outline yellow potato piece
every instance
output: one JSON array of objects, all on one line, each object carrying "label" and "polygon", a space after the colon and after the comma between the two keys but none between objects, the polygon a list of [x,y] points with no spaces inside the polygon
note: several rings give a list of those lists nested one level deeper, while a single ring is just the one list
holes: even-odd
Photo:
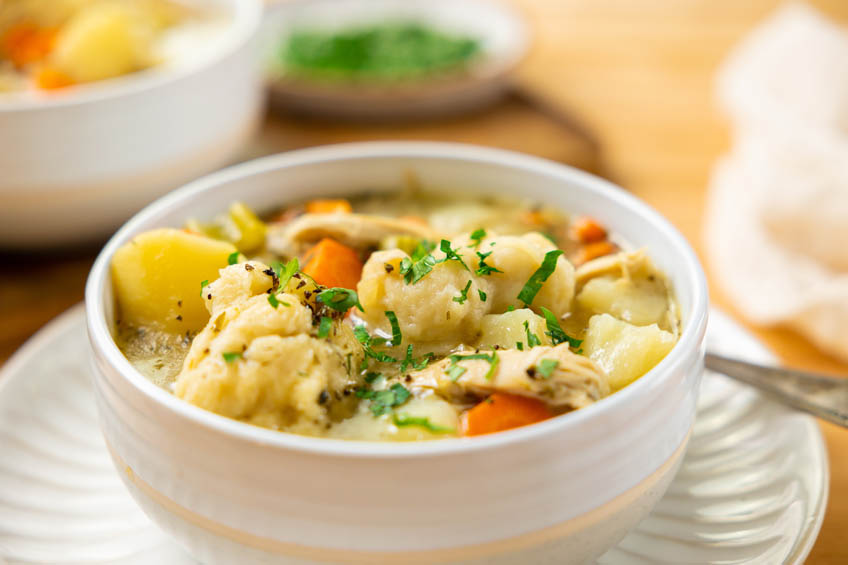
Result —
[{"label": "yellow potato piece", "polygon": [[666,315],[669,307],[667,293],[662,282],[643,279],[616,278],[611,276],[603,276],[589,280],[577,296],[576,300],[579,306],[594,313],[608,313],[622,320],[638,326],[643,326],[661,322]]},{"label": "yellow potato piece", "polygon": [[650,370],[665,357],[674,345],[676,340],[672,334],[662,330],[655,324],[639,327],[617,319],[609,314],[594,315],[590,320],[583,347],[586,355],[607,373],[611,390],[618,390],[629,384]]},{"label": "yellow potato piece", "polygon": [[[492,348],[496,345],[504,349],[516,349],[519,341],[524,349],[530,349],[527,335],[528,331],[539,339],[541,345],[551,345],[550,339],[546,334],[546,323],[544,319],[536,314],[530,309],[524,308],[501,314],[491,314],[483,317],[481,327],[481,335],[478,346],[484,348]],[[527,329],[523,326],[527,321]]]},{"label": "yellow potato piece", "polygon": [[81,10],[63,27],[57,39],[52,61],[57,68],[78,82],[90,82],[127,74],[148,66],[150,58],[150,40],[152,29],[136,16],[132,8],[119,4],[103,3]]},{"label": "yellow potato piece", "polygon": [[116,251],[112,261],[112,278],[120,321],[131,326],[149,327],[180,334],[190,331],[200,331],[208,320],[209,315],[200,293],[202,280],[212,281],[218,278],[220,269],[227,266],[229,255],[237,250],[232,244],[170,228],[163,228],[142,233]]}]

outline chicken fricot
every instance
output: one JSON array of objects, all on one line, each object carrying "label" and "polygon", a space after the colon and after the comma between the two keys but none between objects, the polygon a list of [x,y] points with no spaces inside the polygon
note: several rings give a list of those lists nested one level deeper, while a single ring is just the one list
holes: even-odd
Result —
[{"label": "chicken fricot", "polygon": [[49,91],[120,76],[161,64],[171,64],[186,58],[184,52],[203,50],[213,38],[210,33],[221,26],[221,18],[173,0],[1,0],[0,5],[0,93],[18,91]]},{"label": "chicken fricot", "polygon": [[263,221],[241,202],[210,222],[190,220],[184,229],[159,229],[140,234],[114,253],[112,275],[117,305],[116,338],[124,354],[140,372],[187,402],[230,418],[282,431],[333,438],[400,441],[487,434],[538,422],[588,405],[628,385],[653,368],[678,340],[679,318],[671,287],[643,250],[629,250],[590,217],[573,218],[547,207],[521,202],[450,197],[410,191],[389,195],[364,196],[350,200],[318,200],[281,209]]}]

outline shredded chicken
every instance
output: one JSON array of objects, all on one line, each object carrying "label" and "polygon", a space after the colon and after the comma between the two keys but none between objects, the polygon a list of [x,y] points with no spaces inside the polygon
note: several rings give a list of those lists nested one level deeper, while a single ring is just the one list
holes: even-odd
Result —
[{"label": "shredded chicken", "polygon": [[[605,373],[588,358],[571,352],[566,343],[554,347],[546,346],[535,347],[526,351],[508,350],[484,352],[490,359],[461,359],[470,353],[460,353],[456,359],[449,357],[410,375],[415,385],[432,389],[445,398],[458,402],[465,402],[487,396],[495,392],[503,392],[537,398],[556,408],[578,409],[586,406],[609,394],[610,390]],[[555,366],[547,377],[540,371],[539,366],[545,360],[555,361]],[[450,373],[454,364],[466,370],[453,381]]]},{"label": "shredded chicken", "polygon": [[633,251],[625,251],[600,257],[585,263],[576,269],[576,281],[580,286],[592,278],[604,275],[627,276],[638,274],[656,274],[656,270],[644,249]]},{"label": "shredded chicken", "polygon": [[433,241],[441,240],[441,235],[426,225],[412,221],[389,217],[373,215],[340,213],[341,214],[304,214],[285,224],[279,225],[270,225],[267,240],[268,250],[283,256],[295,256],[301,253],[305,247],[325,237],[330,237],[353,247],[360,248],[376,247],[384,238],[395,235],[406,235]]}]

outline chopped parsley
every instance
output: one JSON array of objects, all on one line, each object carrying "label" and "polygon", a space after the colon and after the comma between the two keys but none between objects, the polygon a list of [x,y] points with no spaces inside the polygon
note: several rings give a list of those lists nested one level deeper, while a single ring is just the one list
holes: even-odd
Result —
[{"label": "chopped parsley", "polygon": [[322,316],[320,320],[318,332],[317,336],[320,338],[324,338],[328,337],[332,326],[332,319],[326,316]]},{"label": "chopped parsley", "polygon": [[371,383],[372,383],[379,378],[380,378],[384,375],[380,374],[382,373],[369,371],[364,377],[365,382],[370,384]]},{"label": "chopped parsley", "polygon": [[529,326],[529,322],[525,320],[523,324],[527,340],[528,347],[530,348],[541,345],[541,341],[539,337],[535,334],[530,331]]},{"label": "chopped parsley", "polygon": [[393,414],[393,422],[397,427],[404,427],[415,426],[424,428],[433,433],[439,434],[442,433],[456,433],[455,429],[437,425],[431,423],[427,417],[416,417],[405,414]]},{"label": "chopped parsley", "polygon": [[294,258],[284,265],[282,262],[277,261],[271,262],[271,267],[275,274],[278,280],[278,288],[284,289],[291,278],[299,269],[299,263],[297,258]]},{"label": "chopped parsley", "polygon": [[472,282],[473,281],[469,280],[464,288],[464,289],[460,291],[460,295],[453,297],[452,300],[460,304],[464,304],[467,299],[467,294],[471,286]]},{"label": "chopped parsley", "polygon": [[485,360],[491,365],[485,376],[486,380],[491,380],[499,364],[499,358],[495,350],[491,354],[479,353],[467,355],[454,354],[449,356],[451,363],[445,371],[452,381],[456,381],[460,376],[466,372],[466,368],[459,366],[458,363],[465,360]]},{"label": "chopped parsley", "polygon": [[480,299],[482,302],[486,302],[487,298],[487,294],[483,291],[480,289],[478,289],[478,295]]},{"label": "chopped parsley", "polygon": [[238,263],[240,253],[237,251],[235,251],[228,256],[228,265],[233,265]]},{"label": "chopped parsley", "polygon": [[473,231],[470,236],[474,243],[474,247],[480,246],[482,239],[486,237],[486,230],[480,228]]},{"label": "chopped parsley", "polygon": [[363,368],[367,367],[367,359],[371,358],[379,362],[390,363],[398,361],[395,358],[390,356],[384,352],[375,351],[372,346],[376,345],[375,339],[370,335],[365,327],[360,325],[354,328],[354,335],[363,347],[365,358],[363,361]]},{"label": "chopped parsley", "polygon": [[507,312],[511,312],[515,310],[515,306],[513,305],[509,305],[506,310]]},{"label": "chopped parsley", "polygon": [[414,261],[418,261],[422,259],[435,249],[435,243],[428,240],[421,240],[413,251],[410,258]]},{"label": "chopped parsley", "polygon": [[241,352],[224,352],[222,355],[226,363],[231,363],[239,359],[243,356]]},{"label": "chopped parsley", "polygon": [[555,315],[551,311],[546,308],[542,307],[541,310],[546,321],[547,327],[546,335],[550,336],[554,346],[567,341],[570,347],[579,348],[583,341],[572,337],[566,334],[562,329]]},{"label": "chopped parsley", "polygon": [[268,301],[274,309],[277,309],[279,305],[282,305],[288,307],[292,306],[288,302],[278,300],[277,296],[273,294],[268,294]]},{"label": "chopped parsley", "polygon": [[367,399],[372,402],[369,407],[374,416],[380,416],[389,413],[393,407],[399,406],[403,404],[410,398],[411,394],[403,385],[396,383],[387,389],[378,391],[361,388],[356,391],[357,397]]},{"label": "chopped parsley", "polygon": [[205,287],[209,285],[209,281],[207,280],[203,280],[200,284],[200,294],[201,298],[203,296],[203,292],[205,288]]},{"label": "chopped parsley", "polygon": [[484,261],[494,252],[490,251],[484,254],[478,251],[476,253],[479,258],[478,267],[475,272],[478,276],[484,276],[489,275],[492,273],[502,273],[502,271],[488,264]]},{"label": "chopped parsley", "polygon": [[318,296],[318,300],[326,305],[330,308],[337,311],[345,312],[354,306],[363,312],[364,310],[359,301],[357,293],[353,290],[339,287],[334,287],[322,291]]},{"label": "chopped parsley", "polygon": [[435,356],[432,352],[425,355],[416,360],[413,356],[413,347],[411,343],[407,348],[405,356],[400,365],[400,371],[404,373],[409,366],[416,370],[422,370],[428,365],[431,359]]},{"label": "chopped parsley", "polygon": [[404,277],[404,281],[408,284],[415,284],[430,272],[437,261],[432,254],[428,253],[417,260],[413,258],[404,257],[400,264],[400,274]]},{"label": "chopped parsley", "polygon": [[520,292],[517,298],[527,305],[531,304],[544,283],[556,269],[558,257],[565,252],[558,249],[547,252],[540,266],[530,277]]},{"label": "chopped parsley", "polygon": [[493,377],[496,371],[500,361],[498,356],[497,351],[493,351],[491,357],[489,370],[487,372],[485,376],[486,380],[491,380]]},{"label": "chopped parsley", "polygon": [[462,258],[457,251],[452,248],[450,241],[443,239],[440,244],[440,250],[445,254],[445,258],[439,262],[455,261],[459,262],[465,270],[470,270]]},{"label": "chopped parsley", "polygon": [[541,375],[545,379],[549,379],[553,374],[554,370],[558,367],[559,363],[556,359],[541,359],[536,365],[536,370],[537,374]]},{"label": "chopped parsley", "polygon": [[519,351],[523,351],[524,349],[524,343],[520,341],[516,342],[516,347]]},{"label": "chopped parsley", "polygon": [[384,311],[385,314],[389,321],[391,325],[392,333],[392,339],[390,343],[391,346],[399,346],[402,342],[402,335],[398,320],[396,315],[394,311]]},{"label": "chopped parsley", "polygon": [[449,377],[451,381],[455,382],[458,378],[464,374],[467,370],[466,368],[455,364],[451,364],[445,372]]}]

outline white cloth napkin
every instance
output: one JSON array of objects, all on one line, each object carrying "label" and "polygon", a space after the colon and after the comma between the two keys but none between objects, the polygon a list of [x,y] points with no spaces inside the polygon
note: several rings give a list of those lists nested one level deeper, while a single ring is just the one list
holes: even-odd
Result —
[{"label": "white cloth napkin", "polygon": [[706,218],[706,240],[712,274],[736,306],[751,321],[765,325],[784,324],[795,328],[825,350],[848,361],[848,32],[804,4],[789,4],[776,12],[737,47],[719,72],[718,96],[732,123],[733,148],[716,166],[712,176]]}]

